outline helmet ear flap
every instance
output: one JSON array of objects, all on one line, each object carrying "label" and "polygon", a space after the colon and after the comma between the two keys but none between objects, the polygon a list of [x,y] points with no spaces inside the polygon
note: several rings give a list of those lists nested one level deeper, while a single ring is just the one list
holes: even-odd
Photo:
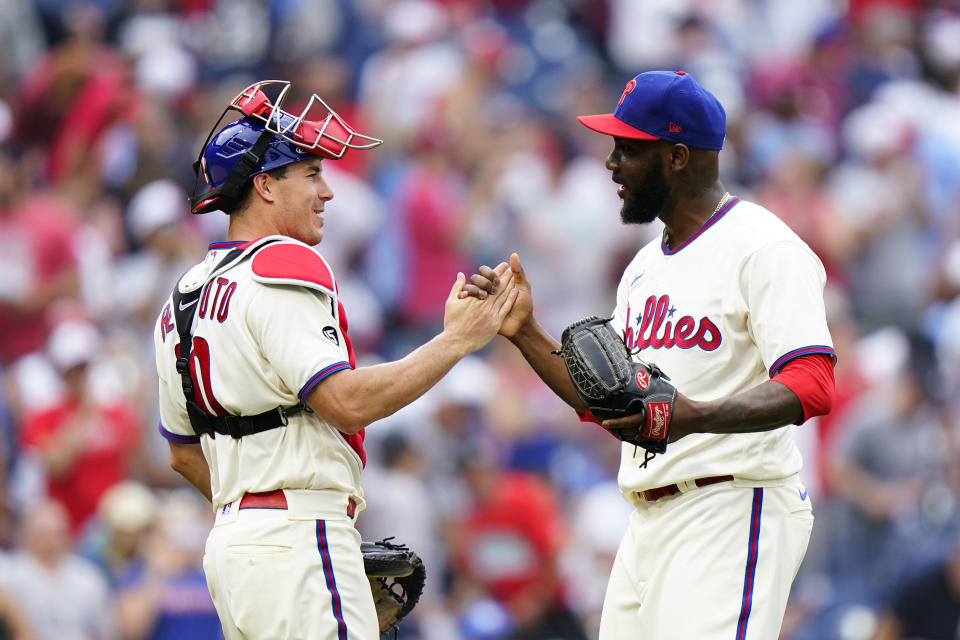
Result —
[{"label": "helmet ear flap", "polygon": [[216,211],[230,212],[239,204],[238,200],[239,194],[232,196],[223,192],[225,184],[197,195],[193,195],[189,198],[191,207],[192,214],[201,214]]}]

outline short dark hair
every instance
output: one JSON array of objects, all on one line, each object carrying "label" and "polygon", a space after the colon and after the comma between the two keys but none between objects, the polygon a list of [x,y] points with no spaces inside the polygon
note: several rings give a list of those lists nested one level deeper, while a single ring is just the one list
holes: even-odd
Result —
[{"label": "short dark hair", "polygon": [[[231,214],[243,210],[248,204],[253,192],[253,176],[250,176],[241,188],[237,199],[237,203],[232,210],[227,213]],[[284,165],[263,173],[265,173],[275,179],[280,180],[286,178],[287,168],[290,165]]]}]

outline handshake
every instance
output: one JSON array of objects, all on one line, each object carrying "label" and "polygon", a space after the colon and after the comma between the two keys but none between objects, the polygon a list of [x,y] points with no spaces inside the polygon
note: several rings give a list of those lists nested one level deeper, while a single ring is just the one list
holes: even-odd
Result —
[{"label": "handshake", "polygon": [[459,274],[445,305],[444,322],[444,333],[450,335],[465,350],[464,355],[483,348],[498,334],[511,338],[532,319],[532,302],[529,285],[517,255],[513,253],[509,263],[504,262],[494,268],[482,266],[468,279],[463,273]]}]

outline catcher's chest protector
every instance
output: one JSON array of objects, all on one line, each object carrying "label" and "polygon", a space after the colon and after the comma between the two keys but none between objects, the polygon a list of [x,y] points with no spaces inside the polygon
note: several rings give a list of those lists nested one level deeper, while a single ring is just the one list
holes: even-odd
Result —
[{"label": "catcher's chest protector", "polygon": [[[201,282],[195,283],[185,292],[181,292],[179,281],[174,288],[172,295],[175,324],[180,339],[177,354],[176,368],[180,375],[187,411],[191,425],[197,435],[217,433],[237,438],[287,425],[287,416],[300,410],[300,406],[290,407],[278,407],[256,415],[248,416],[219,416],[208,413],[200,407],[195,398],[195,386],[190,367],[193,337],[191,331],[198,301],[206,283],[240,260],[250,257],[254,253],[238,247],[232,250],[214,267],[209,276]],[[257,251],[275,241],[268,241],[253,251]]]}]

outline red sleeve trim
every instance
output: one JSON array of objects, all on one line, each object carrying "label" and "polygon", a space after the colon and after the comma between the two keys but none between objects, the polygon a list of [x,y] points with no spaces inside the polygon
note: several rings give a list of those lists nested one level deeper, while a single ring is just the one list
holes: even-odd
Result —
[{"label": "red sleeve trim", "polygon": [[576,412],[580,421],[584,423],[592,423],[600,426],[603,431],[609,435],[619,440],[613,432],[603,428],[600,419],[591,414],[589,410],[584,410],[584,413]]},{"label": "red sleeve trim", "polygon": [[588,422],[597,424],[601,424],[600,420],[591,414],[589,410],[584,410],[583,414],[578,411],[576,412],[581,422]]},{"label": "red sleeve trim", "polygon": [[251,267],[254,275],[263,280],[294,284],[314,285],[335,293],[336,287],[332,273],[322,257],[309,247],[290,243],[273,243],[266,246],[255,254]]},{"label": "red sleeve trim", "polygon": [[835,382],[833,369],[834,361],[832,355],[818,353],[799,356],[784,364],[772,380],[783,384],[797,396],[803,406],[803,417],[796,424],[800,424],[813,417],[828,414],[832,407],[835,390]]}]

